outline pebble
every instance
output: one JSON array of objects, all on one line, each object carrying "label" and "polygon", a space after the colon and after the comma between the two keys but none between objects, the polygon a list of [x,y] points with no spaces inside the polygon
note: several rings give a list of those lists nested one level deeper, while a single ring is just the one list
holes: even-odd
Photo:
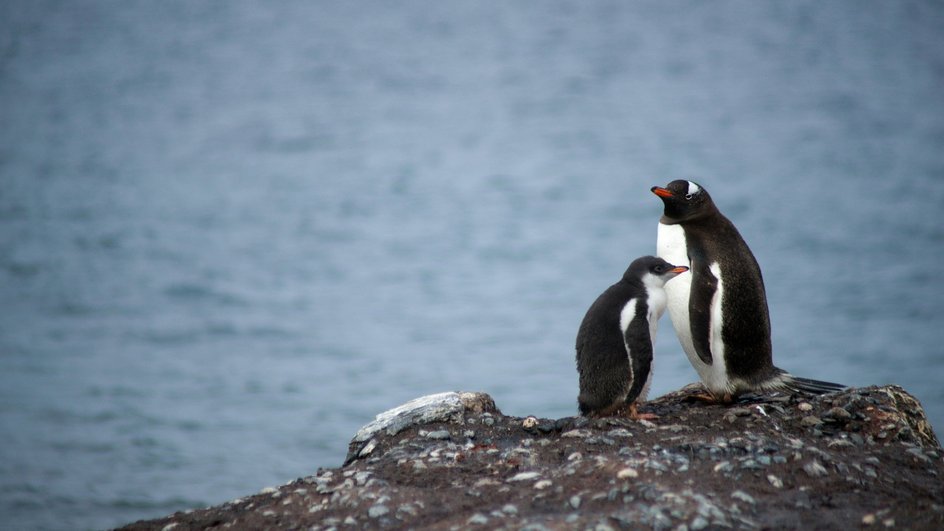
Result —
[{"label": "pebble", "polygon": [[637,478],[639,474],[635,469],[627,467],[628,468],[621,469],[617,474],[617,479]]},{"label": "pebble", "polygon": [[800,411],[804,412],[808,412],[813,410],[813,406],[810,403],[806,402],[800,402],[797,407]]},{"label": "pebble", "polygon": [[533,428],[533,427],[537,426],[538,422],[537,418],[533,416],[527,416],[522,422],[522,426],[527,429]]},{"label": "pebble", "polygon": [[810,427],[817,426],[823,423],[821,419],[812,415],[801,418],[801,425]]},{"label": "pebble", "polygon": [[718,472],[729,472],[733,470],[733,465],[728,461],[722,461],[714,466],[713,471],[717,473]]},{"label": "pebble", "polygon": [[168,524],[162,528],[162,531],[170,531],[176,527],[179,524],[175,522],[173,523]]},{"label": "pebble", "polygon": [[568,454],[567,461],[569,462],[578,461],[582,459],[582,454],[579,452],[574,452],[569,455]]},{"label": "pebble", "polygon": [[531,471],[526,472],[521,472],[510,478],[508,481],[525,481],[535,479],[540,476],[540,472]]},{"label": "pebble", "polygon": [[771,474],[767,475],[767,477],[768,482],[774,487],[777,488],[781,488],[783,487],[783,483],[781,479],[775,475]]},{"label": "pebble", "polygon": [[835,421],[840,422],[848,421],[852,416],[847,410],[841,407],[833,407],[824,414],[824,416]]},{"label": "pebble", "polygon": [[345,518],[344,523],[345,525],[352,526],[356,524],[356,520],[351,516],[350,515]]},{"label": "pebble", "polygon": [[633,437],[633,434],[625,428],[617,428],[607,432],[606,436],[613,438],[619,438],[617,437],[628,438]]},{"label": "pebble", "polygon": [[487,516],[481,513],[476,513],[465,522],[469,525],[483,525],[487,524],[489,520]]},{"label": "pebble", "polygon": [[590,431],[585,429],[573,429],[575,430],[570,430],[561,434],[561,437],[576,438],[586,438],[592,435]]},{"label": "pebble", "polygon": [[579,495],[575,495],[571,497],[570,496],[569,502],[570,506],[574,509],[579,509],[581,503],[581,499]]},{"label": "pebble", "polygon": [[450,434],[448,430],[442,429],[444,430],[438,430],[426,433],[426,437],[429,439],[440,440],[445,440],[450,438]]},{"label": "pebble", "polygon": [[518,510],[516,506],[512,504],[507,504],[502,507],[501,511],[506,514],[511,515],[516,515],[518,514]]},{"label": "pebble", "polygon": [[534,484],[534,488],[540,490],[542,490],[550,486],[554,483],[550,480],[544,479],[539,481],[538,481]]},{"label": "pebble", "polygon": [[378,518],[385,515],[389,513],[389,509],[385,505],[379,504],[371,506],[368,510],[368,516],[371,518]]},{"label": "pebble", "polygon": [[463,436],[469,439],[471,439],[475,438],[476,434],[473,430],[466,430],[463,432]]},{"label": "pebble", "polygon": [[752,505],[756,503],[755,499],[751,496],[745,492],[740,490],[735,490],[737,491],[732,492],[731,497],[743,501]]},{"label": "pebble", "polygon": [[273,487],[266,487],[262,489],[261,489],[258,494],[273,494],[278,492],[278,489]]},{"label": "pebble", "polygon": [[416,509],[413,505],[409,504],[405,504],[398,507],[397,510],[398,513],[404,513],[411,516],[416,516],[418,513]]},{"label": "pebble", "polygon": [[817,460],[814,460],[810,462],[803,466],[803,470],[812,477],[818,477],[825,476],[828,472],[826,468]]},{"label": "pebble", "polygon": [[696,531],[700,530],[705,529],[709,526],[709,522],[705,518],[701,516],[697,516],[692,522],[688,529]]}]

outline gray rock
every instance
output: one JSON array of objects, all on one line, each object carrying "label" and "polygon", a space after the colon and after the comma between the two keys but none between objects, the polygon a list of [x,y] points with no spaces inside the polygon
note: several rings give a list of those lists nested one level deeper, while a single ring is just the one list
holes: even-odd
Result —
[{"label": "gray rock", "polygon": [[466,523],[469,525],[483,525],[487,524],[489,520],[487,516],[481,513],[476,513],[468,519]]},{"label": "gray rock", "polygon": [[368,516],[371,518],[378,518],[385,515],[389,513],[389,509],[384,505],[378,504],[371,506],[368,510]]},{"label": "gray rock", "polygon": [[426,435],[427,438],[437,440],[443,440],[450,439],[451,436],[448,430],[442,429],[444,430],[440,430],[429,432]]},{"label": "gray rock", "polygon": [[366,446],[360,443],[366,443],[382,430],[388,435],[395,435],[407,427],[438,422],[463,422],[465,412],[499,412],[491,397],[485,393],[447,392],[421,397],[376,415],[375,420],[362,427],[353,437],[345,464],[349,463],[359,456]]},{"label": "gray rock", "polygon": [[814,459],[810,462],[804,465],[803,469],[806,473],[812,477],[821,477],[827,475],[828,471],[819,461]]}]

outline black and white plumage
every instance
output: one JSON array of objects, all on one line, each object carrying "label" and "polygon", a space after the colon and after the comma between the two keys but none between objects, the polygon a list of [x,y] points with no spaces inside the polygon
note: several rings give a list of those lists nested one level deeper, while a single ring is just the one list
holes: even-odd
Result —
[{"label": "black and white plumage", "polygon": [[578,404],[581,414],[589,416],[604,416],[624,413],[636,418],[636,401],[645,399],[651,382],[653,347],[658,321],[665,309],[666,296],[663,287],[667,281],[686,271],[688,267],[677,267],[659,258],[648,256],[634,260],[621,279],[599,296],[586,313],[578,332],[576,343],[576,359],[579,376],[579,389]]},{"label": "black and white plumage", "polygon": [[690,267],[690,274],[666,287],[668,312],[682,347],[710,394],[717,400],[728,401],[742,392],[772,390],[800,390],[817,393],[824,393],[844,389],[843,385],[796,377],[773,365],[769,314],[761,270],[752,252],[735,227],[718,209],[705,189],[696,183],[678,179],[664,187],[653,187],[652,191],[664,201],[664,213],[658,226],[657,256],[674,263]]}]

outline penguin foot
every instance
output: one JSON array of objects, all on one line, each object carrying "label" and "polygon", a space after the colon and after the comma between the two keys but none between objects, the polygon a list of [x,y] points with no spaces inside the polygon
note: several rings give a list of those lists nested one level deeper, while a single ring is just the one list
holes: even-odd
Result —
[{"label": "penguin foot", "polygon": [[659,419],[659,416],[651,413],[640,413],[637,408],[637,404],[634,402],[628,406],[626,414],[627,417],[633,420],[655,420]]},{"label": "penguin foot", "polygon": [[686,399],[689,401],[698,401],[713,405],[731,405],[734,401],[734,396],[730,393],[726,393],[720,396],[714,395],[706,391],[707,392],[698,393],[691,395]]}]

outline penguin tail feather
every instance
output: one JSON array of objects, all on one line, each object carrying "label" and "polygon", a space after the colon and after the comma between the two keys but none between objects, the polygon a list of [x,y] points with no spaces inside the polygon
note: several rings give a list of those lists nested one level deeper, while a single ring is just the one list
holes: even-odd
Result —
[{"label": "penguin tail feather", "polygon": [[802,391],[815,394],[824,394],[842,391],[848,388],[846,385],[818,380],[794,376],[786,373],[783,380],[784,387],[793,391]]}]

